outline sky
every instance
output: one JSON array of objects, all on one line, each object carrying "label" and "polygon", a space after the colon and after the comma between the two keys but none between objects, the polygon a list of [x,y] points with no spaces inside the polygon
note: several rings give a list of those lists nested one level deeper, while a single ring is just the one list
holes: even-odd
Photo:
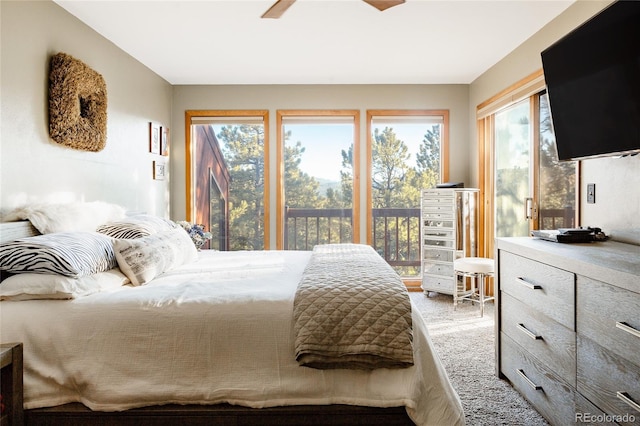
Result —
[{"label": "sky", "polygon": [[[342,160],[341,151],[347,150],[353,141],[353,126],[349,124],[324,124],[320,125],[310,124],[289,124],[285,126],[285,131],[291,130],[291,137],[287,142],[293,144],[300,140],[306,149],[302,157],[301,169],[313,177],[339,181]],[[407,145],[411,154],[410,162],[414,165],[415,155],[426,131],[432,125],[418,124],[393,124],[391,126],[399,139],[403,140]],[[385,127],[381,124],[380,131]],[[362,147],[365,141],[361,141]]]}]

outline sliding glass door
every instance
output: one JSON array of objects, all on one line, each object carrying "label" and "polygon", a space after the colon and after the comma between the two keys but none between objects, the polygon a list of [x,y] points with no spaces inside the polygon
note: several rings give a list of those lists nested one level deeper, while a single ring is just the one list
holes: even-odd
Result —
[{"label": "sliding glass door", "polygon": [[542,72],[537,72],[508,90],[478,106],[478,121],[480,186],[482,199],[480,215],[482,224],[481,255],[492,257],[494,252],[494,238],[505,237],[530,236],[533,229],[554,229],[578,226],[577,193],[579,162],[558,162],[552,123]]},{"label": "sliding glass door", "polygon": [[533,190],[531,176],[532,155],[531,118],[529,100],[526,99],[495,114],[495,237],[518,236],[528,236],[530,231],[530,220],[534,214],[527,209],[534,210],[532,196]]}]

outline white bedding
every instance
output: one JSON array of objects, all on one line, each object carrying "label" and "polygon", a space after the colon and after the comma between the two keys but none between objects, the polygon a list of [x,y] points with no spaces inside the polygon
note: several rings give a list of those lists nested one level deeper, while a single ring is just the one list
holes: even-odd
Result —
[{"label": "white bedding", "polygon": [[0,301],[0,333],[2,342],[24,342],[24,407],[33,408],[80,402],[94,410],[115,411],[144,406],[170,403],[189,404],[229,403],[256,408],[284,405],[348,404],[377,407],[405,406],[411,419],[418,425],[461,425],[465,422],[461,404],[429,340],[423,318],[413,309],[415,365],[409,368],[365,370],[320,370],[299,366],[295,359],[292,326],[293,295],[311,252],[288,251],[216,252],[202,250],[197,261],[177,268],[140,287],[124,287],[71,300]]}]

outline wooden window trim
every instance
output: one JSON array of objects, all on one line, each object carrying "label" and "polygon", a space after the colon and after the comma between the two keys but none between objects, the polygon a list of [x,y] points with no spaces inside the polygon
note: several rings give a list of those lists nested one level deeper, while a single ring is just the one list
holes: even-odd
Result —
[{"label": "wooden window trim", "polygon": [[450,153],[449,142],[449,110],[395,110],[367,110],[366,115],[366,129],[367,133],[365,151],[366,149],[366,174],[365,178],[367,183],[366,192],[366,243],[371,245],[372,241],[372,214],[371,210],[372,198],[371,182],[372,176],[372,163],[371,159],[372,153],[372,122],[375,117],[382,116],[438,116],[443,118],[442,142],[441,151],[441,178],[444,183],[449,180],[449,157]]},{"label": "wooden window trim", "polygon": [[284,190],[284,158],[283,119],[290,117],[352,117],[354,126],[353,175],[353,207],[352,212],[353,234],[353,241],[356,242],[360,241],[360,126],[360,110],[277,110],[276,113],[276,191],[276,248],[281,251],[284,247],[284,203],[285,199]]},{"label": "wooden window trim", "polygon": [[185,183],[186,205],[186,218],[191,221],[194,220],[193,202],[195,198],[192,186],[192,168],[193,160],[192,156],[191,125],[193,117],[261,117],[263,121],[264,131],[264,174],[264,193],[263,197],[264,209],[264,245],[265,249],[269,249],[270,233],[270,181],[269,160],[270,156],[269,129],[269,110],[185,110]]}]

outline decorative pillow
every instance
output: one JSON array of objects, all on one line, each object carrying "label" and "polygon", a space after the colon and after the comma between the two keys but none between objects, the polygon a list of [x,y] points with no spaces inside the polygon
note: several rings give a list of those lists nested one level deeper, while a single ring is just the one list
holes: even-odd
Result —
[{"label": "decorative pillow", "polygon": [[171,230],[158,233],[150,236],[134,239],[118,239],[113,242],[117,262],[121,270],[131,281],[135,285],[142,285],[150,281],[157,276],[178,266],[195,261],[197,257],[197,251],[188,234],[181,228],[176,228]]},{"label": "decorative pillow", "polygon": [[63,232],[23,238],[0,244],[0,270],[16,273],[30,272],[48,274],[56,274],[76,278],[109,270],[117,266],[111,238],[95,232]]},{"label": "decorative pillow", "polygon": [[26,206],[14,210],[4,217],[2,221],[12,221],[28,219],[38,231],[43,234],[62,232],[84,231],[89,232],[95,231],[98,226],[106,222],[118,220],[125,217],[125,209],[119,205],[98,201],[92,202],[48,203]]},{"label": "decorative pillow", "polygon": [[60,275],[48,274],[24,273],[13,275],[5,279],[0,285],[0,300],[20,301],[25,300],[48,299],[72,299],[98,292],[117,288],[129,283],[128,279],[117,267],[108,271],[98,273],[77,278],[73,278]]},{"label": "decorative pillow", "polygon": [[145,214],[139,214],[134,216],[120,220],[106,223],[98,227],[96,231],[117,239],[126,239],[139,238],[155,234],[159,232],[173,229],[178,226],[174,222],[156,216]]}]

